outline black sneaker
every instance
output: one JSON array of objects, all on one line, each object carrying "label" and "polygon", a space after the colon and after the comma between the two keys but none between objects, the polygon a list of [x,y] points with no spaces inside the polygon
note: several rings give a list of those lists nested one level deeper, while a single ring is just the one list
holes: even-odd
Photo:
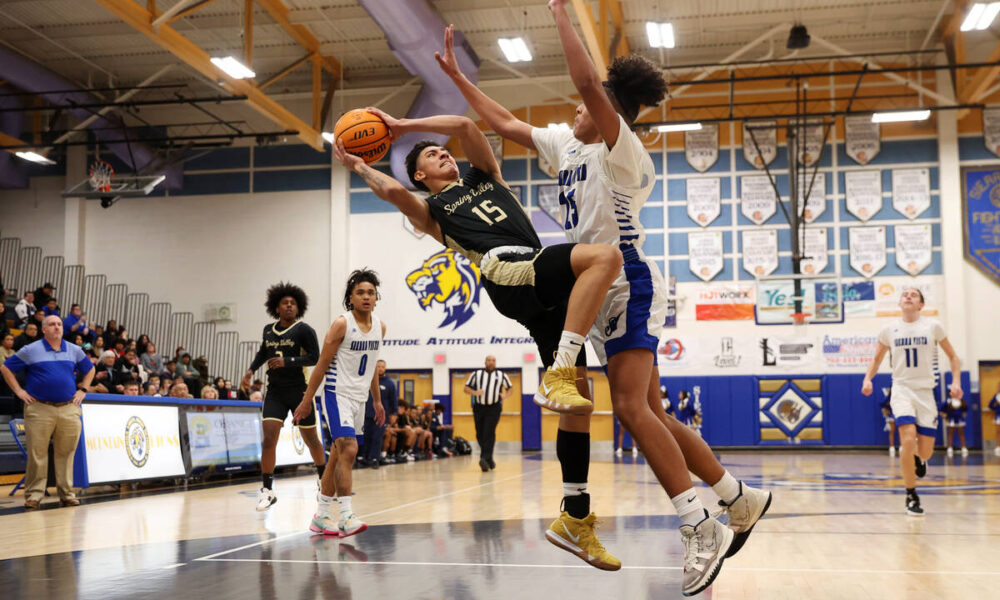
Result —
[{"label": "black sneaker", "polygon": [[480,458],[479,463],[480,468],[483,472],[487,472],[490,470],[490,466],[486,459],[484,458]]},{"label": "black sneaker", "polygon": [[908,494],[906,498],[906,514],[913,516],[924,516],[924,511],[920,505],[919,497],[915,494]]},{"label": "black sneaker", "polygon": [[494,469],[496,468],[496,464],[494,460],[492,458],[488,460],[488,462],[490,469]]},{"label": "black sneaker", "polygon": [[915,472],[917,477],[921,478],[925,476],[927,471],[927,465],[926,461],[921,460],[917,455],[914,455],[915,467]]}]

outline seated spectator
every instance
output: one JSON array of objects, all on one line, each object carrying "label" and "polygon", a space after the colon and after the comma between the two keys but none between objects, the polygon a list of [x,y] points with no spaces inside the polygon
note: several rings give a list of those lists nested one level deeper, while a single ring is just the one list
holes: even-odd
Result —
[{"label": "seated spectator", "polygon": [[71,341],[74,344],[82,348],[86,342],[81,334],[75,334],[67,341]]},{"label": "seated spectator", "polygon": [[175,381],[168,377],[163,376],[165,377],[161,377],[158,387],[162,395],[167,395],[167,394],[175,382]]},{"label": "seated spectator", "polygon": [[170,392],[170,397],[176,398],[187,399],[192,399],[193,397],[189,392],[188,386],[182,381],[176,383],[171,387]]},{"label": "seated spectator", "polygon": [[251,389],[252,392],[259,392],[263,395],[263,381],[259,379],[256,379],[252,382]]},{"label": "seated spectator", "polygon": [[116,357],[113,351],[107,350],[100,355],[100,360],[95,367],[95,375],[91,387],[87,391],[91,393],[114,393],[114,369]]},{"label": "seated spectator", "polygon": [[56,289],[52,284],[47,282],[33,292],[35,308],[41,311],[48,303],[52,293]]},{"label": "seated spectator", "polygon": [[216,389],[212,386],[204,386],[201,391],[201,398],[204,399],[219,400],[219,395]]},{"label": "seated spectator", "polygon": [[151,381],[146,383],[143,389],[143,395],[153,397],[160,397],[159,388],[157,383]]},{"label": "seated spectator", "polygon": [[45,305],[41,309],[44,316],[51,316],[53,315],[61,317],[60,311],[57,303],[57,299],[53,297],[50,297]]},{"label": "seated spectator", "polygon": [[183,346],[179,346],[175,348],[175,351],[173,356],[173,360],[176,362],[180,362],[181,355],[185,352],[185,350]]},{"label": "seated spectator", "polygon": [[159,389],[161,385],[161,377],[156,374],[149,374],[145,385],[153,384]]},{"label": "seated spectator", "polygon": [[173,379],[177,377],[176,370],[176,361],[172,359],[168,360],[164,363],[164,372],[161,373],[162,376]]},{"label": "seated spectator", "polygon": [[114,373],[113,384],[119,393],[124,393],[124,385],[131,382],[140,383],[142,378],[139,367],[139,362],[134,351],[128,350],[114,365]]},{"label": "seated spectator", "polygon": [[261,391],[255,391],[250,394],[249,400],[253,402],[259,402],[257,403],[263,402],[263,395]]},{"label": "seated spectator", "polygon": [[1,363],[11,356],[12,356],[17,352],[14,349],[14,337],[10,332],[4,334],[2,340],[0,340],[0,363]]},{"label": "seated spectator", "polygon": [[444,421],[444,406],[440,403],[436,403],[434,407],[434,413],[430,425],[434,438],[435,451],[446,456],[453,455],[449,448],[454,425],[447,425]]},{"label": "seated spectator", "polygon": [[126,344],[126,350],[131,350],[135,352],[137,356],[141,356],[141,352],[138,352],[137,341],[129,339]]},{"label": "seated spectator", "polygon": [[93,351],[99,355],[102,354],[105,349],[104,342],[103,338],[99,336],[96,336],[94,341],[92,345]]},{"label": "seated spectator", "polygon": [[189,353],[183,352],[179,360],[176,364],[176,369],[174,372],[175,375],[186,380],[191,379],[198,379],[200,375],[191,362],[191,357]]},{"label": "seated spectator", "polygon": [[139,396],[139,383],[136,381],[130,381],[123,386],[123,394],[127,396]]},{"label": "seated spectator", "polygon": [[116,356],[116,358],[120,358],[124,355],[125,351],[125,340],[119,339],[121,338],[116,338],[113,343],[112,349]]},{"label": "seated spectator", "polygon": [[16,317],[14,326],[17,328],[23,328],[29,321],[37,310],[34,304],[34,296],[33,292],[26,292],[21,300],[17,304],[14,310]]},{"label": "seated spectator", "polygon": [[16,337],[13,348],[16,352],[26,345],[42,339],[38,325],[33,322],[29,322],[21,334]]},{"label": "seated spectator", "polygon": [[151,375],[155,374],[158,375],[162,373],[166,370],[164,364],[163,358],[156,352],[156,346],[152,342],[148,342],[145,346],[145,353],[140,353],[140,362],[147,373]]},{"label": "seated spectator", "polygon": [[127,330],[123,325],[118,332],[118,338],[124,341],[127,349],[130,344],[128,343],[132,341]]},{"label": "seated spectator", "polygon": [[242,400],[249,400],[252,393],[252,387],[248,386],[244,387],[242,380],[240,386],[237,391],[237,399]]},{"label": "seated spectator", "polygon": [[109,348],[113,347],[115,341],[118,337],[119,327],[117,323],[113,318],[107,322],[103,332],[104,345]]},{"label": "seated spectator", "polygon": [[149,336],[147,334],[143,334],[138,337],[137,343],[137,348],[136,346],[137,353],[140,357],[147,352],[148,345],[151,343]]},{"label": "seated spectator", "polygon": [[64,337],[69,340],[73,335],[78,334],[82,336],[84,340],[89,342],[93,340],[94,334],[90,328],[86,314],[82,309],[79,304],[72,304],[69,314],[63,320]]}]

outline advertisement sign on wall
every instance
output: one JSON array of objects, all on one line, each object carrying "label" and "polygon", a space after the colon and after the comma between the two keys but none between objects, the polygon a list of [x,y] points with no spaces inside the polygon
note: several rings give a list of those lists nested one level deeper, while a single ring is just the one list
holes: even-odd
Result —
[{"label": "advertisement sign on wall", "polygon": [[88,477],[91,484],[153,478],[182,476],[186,473],[182,458],[178,420],[178,409],[174,406],[154,406],[119,404],[84,403],[82,407]]}]

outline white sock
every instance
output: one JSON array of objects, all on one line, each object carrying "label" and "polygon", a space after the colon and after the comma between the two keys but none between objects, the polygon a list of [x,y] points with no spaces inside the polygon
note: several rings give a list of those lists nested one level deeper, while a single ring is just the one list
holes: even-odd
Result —
[{"label": "white sock", "polygon": [[564,496],[574,496],[581,495],[587,492],[587,483],[569,483],[563,482]]},{"label": "white sock", "polygon": [[336,496],[326,496],[321,493],[319,495],[317,514],[319,516],[325,516],[329,514],[329,510],[332,503],[336,500]]},{"label": "white sock", "polygon": [[578,334],[564,330],[561,335],[554,363],[552,368],[571,367],[575,366],[578,355],[584,343],[584,337]]},{"label": "white sock", "polygon": [[671,499],[677,513],[681,520],[682,524],[687,525],[695,526],[705,518],[707,514],[694,488],[690,488]]},{"label": "white sock", "polygon": [[733,477],[730,472],[726,471],[722,478],[715,484],[711,486],[714,492],[727,504],[732,504],[741,492],[740,482]]},{"label": "white sock", "polygon": [[339,504],[340,512],[341,516],[349,515],[352,511],[351,502],[352,499],[351,496],[345,496],[343,497],[338,497],[337,500]]}]

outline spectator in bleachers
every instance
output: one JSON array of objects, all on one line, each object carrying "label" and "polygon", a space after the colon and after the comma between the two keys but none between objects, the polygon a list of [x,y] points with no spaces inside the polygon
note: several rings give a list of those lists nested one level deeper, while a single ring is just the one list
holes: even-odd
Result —
[{"label": "spectator in bleachers", "polygon": [[127,396],[139,396],[139,383],[135,381],[131,381],[126,383],[123,387],[123,394]]},{"label": "spectator in bleachers", "polygon": [[223,388],[219,390],[220,398],[225,399],[234,400],[238,398],[237,393],[233,389],[233,385],[231,380],[225,380]]},{"label": "spectator in bleachers", "polygon": [[129,383],[134,382],[138,384],[141,382],[141,376],[138,359],[133,350],[128,350],[114,365],[114,373],[113,384],[116,390],[120,393],[124,393],[124,386]]},{"label": "spectator in bleachers", "polygon": [[252,382],[251,389],[252,392],[259,392],[263,395],[263,381],[259,379],[256,379]]},{"label": "spectator in bleachers", "polygon": [[147,353],[147,349],[151,341],[147,334],[141,334],[138,339],[136,347],[137,353],[140,357],[144,354]]},{"label": "spectator in bleachers", "polygon": [[92,345],[92,349],[94,353],[95,353],[99,356],[105,350],[103,338],[96,336],[94,341]]},{"label": "spectator in bleachers", "polygon": [[176,368],[176,361],[172,359],[165,361],[164,365],[165,371],[160,374],[164,377],[169,377],[170,379],[174,379],[177,377]]},{"label": "spectator in bleachers", "polygon": [[68,337],[78,334],[82,336],[84,340],[88,342],[92,341],[94,335],[89,326],[88,319],[79,304],[72,304],[69,314],[63,320],[64,335]]},{"label": "spectator in bleachers", "polygon": [[33,292],[34,298],[34,304],[37,310],[41,310],[48,304],[53,291],[56,289],[51,283],[47,282]]},{"label": "spectator in bleachers", "polygon": [[172,359],[176,362],[180,362],[181,355],[185,353],[185,349],[183,346],[179,346],[175,348],[175,351]]},{"label": "spectator in bleachers", "polygon": [[241,380],[241,381],[236,393],[236,398],[240,400],[249,400],[252,393],[252,387]]},{"label": "spectator in bleachers", "polygon": [[38,325],[34,322],[29,322],[25,327],[21,334],[15,338],[14,349],[16,352],[28,344],[40,340],[41,336]]},{"label": "spectator in bleachers", "polygon": [[4,334],[0,343],[0,362],[4,361],[15,353],[14,346],[14,337],[10,332]]},{"label": "spectator in bleachers", "polygon": [[91,393],[102,393],[106,394],[115,392],[114,383],[114,369],[116,358],[113,351],[107,350],[100,355],[100,359],[95,368],[95,374],[92,385],[87,391]]},{"label": "spectator in bleachers", "polygon": [[189,353],[183,352],[179,360],[176,365],[175,373],[176,377],[182,378],[189,388],[194,386],[195,382],[200,382],[200,374],[195,368]]},{"label": "spectator in bleachers", "polygon": [[263,402],[263,393],[260,391],[253,391],[250,395],[249,400],[253,402],[259,402],[257,403]]},{"label": "spectator in bleachers", "polygon": [[104,345],[111,349],[114,345],[114,341],[118,338],[119,328],[116,320],[110,319],[107,323],[103,331]]},{"label": "spectator in bleachers", "polygon": [[78,346],[82,348],[85,342],[83,336],[80,334],[74,334],[70,336],[64,336],[64,338]]},{"label": "spectator in bleachers", "polygon": [[163,358],[157,353],[155,344],[151,342],[147,341],[145,348],[145,352],[140,353],[140,360],[141,364],[148,374],[152,375],[154,374],[158,375],[164,373],[165,369]]},{"label": "spectator in bleachers", "polygon": [[194,367],[199,381],[201,385],[207,385],[210,379],[206,357],[204,355],[200,355],[191,362]]},{"label": "spectator in bleachers", "polygon": [[162,395],[166,396],[174,383],[174,380],[164,376],[160,380],[158,387]]},{"label": "spectator in bleachers", "polygon": [[54,297],[50,297],[45,305],[41,309],[44,316],[51,316],[53,315],[61,317],[60,310],[58,306],[57,299]]},{"label": "spectator in bleachers", "polygon": [[201,399],[219,400],[219,394],[216,388],[212,386],[204,386],[201,391]]},{"label": "spectator in bleachers", "polygon": [[186,399],[190,399],[194,397],[189,393],[189,388],[183,381],[179,381],[174,383],[170,390],[170,397],[177,398]]},{"label": "spectator in bleachers", "polygon": [[434,405],[434,413],[430,422],[430,426],[434,439],[434,444],[435,452],[450,457],[452,453],[449,449],[451,436],[453,431],[453,425],[445,424],[444,419],[444,406],[439,402]]},{"label": "spectator in bleachers", "polygon": [[159,388],[157,383],[155,383],[151,380],[144,385],[143,392],[144,396],[156,397],[160,397]]},{"label": "spectator in bleachers", "polygon": [[34,292],[25,292],[24,296],[17,304],[14,310],[16,317],[14,327],[21,328],[27,324],[37,310],[34,304]]},{"label": "spectator in bleachers", "polygon": [[116,354],[116,358],[120,358],[124,355],[125,351],[125,340],[119,339],[121,338],[116,338],[113,343],[111,347],[112,351]]}]

